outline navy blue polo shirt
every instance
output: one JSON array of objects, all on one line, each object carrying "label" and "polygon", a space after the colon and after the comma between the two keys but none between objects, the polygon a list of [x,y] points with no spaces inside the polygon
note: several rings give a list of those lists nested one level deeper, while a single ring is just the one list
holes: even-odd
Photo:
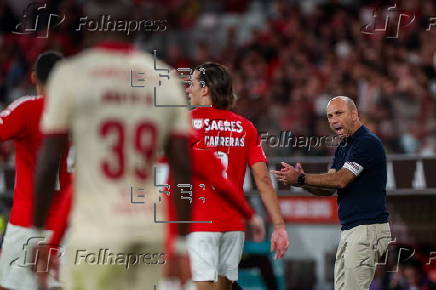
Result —
[{"label": "navy blue polo shirt", "polygon": [[348,230],[356,226],[383,223],[388,222],[388,214],[386,206],[386,194],[387,172],[386,157],[383,145],[381,141],[377,136],[362,125],[354,134],[347,138],[344,138],[336,150],[334,160],[331,167],[339,171],[344,165],[357,175],[355,179],[348,184],[345,188],[337,190],[338,197],[337,199],[339,207],[338,214],[342,226],[341,230]]}]

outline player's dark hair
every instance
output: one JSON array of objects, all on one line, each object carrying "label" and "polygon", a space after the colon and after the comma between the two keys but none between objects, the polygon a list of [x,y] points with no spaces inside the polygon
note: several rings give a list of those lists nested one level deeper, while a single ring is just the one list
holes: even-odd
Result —
[{"label": "player's dark hair", "polygon": [[57,62],[63,59],[63,57],[60,53],[53,51],[48,51],[50,52],[45,52],[39,55],[35,63],[35,68],[36,78],[38,82],[44,85],[45,85],[49,77],[50,73],[54,67]]},{"label": "player's dark hair", "polygon": [[201,85],[206,85],[209,89],[213,107],[220,109],[228,110],[231,109],[235,101],[235,96],[233,92],[232,78],[230,72],[226,66],[216,63],[208,62],[203,64],[196,67],[195,69],[199,72],[198,76],[198,80]]}]

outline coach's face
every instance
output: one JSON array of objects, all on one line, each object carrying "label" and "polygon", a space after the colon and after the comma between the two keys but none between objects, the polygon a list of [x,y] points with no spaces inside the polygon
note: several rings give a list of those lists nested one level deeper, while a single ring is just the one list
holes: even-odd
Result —
[{"label": "coach's face", "polygon": [[327,116],[331,129],[341,138],[347,137],[351,135],[354,131],[355,125],[358,120],[358,116],[356,111],[352,110],[345,100],[338,99],[333,99],[327,107]]},{"label": "coach's face", "polygon": [[203,105],[203,99],[204,97],[207,93],[207,89],[203,86],[201,84],[198,78],[199,74],[199,73],[196,69],[192,75],[191,81],[191,85],[190,86],[186,88],[186,92],[190,101],[191,105]]}]

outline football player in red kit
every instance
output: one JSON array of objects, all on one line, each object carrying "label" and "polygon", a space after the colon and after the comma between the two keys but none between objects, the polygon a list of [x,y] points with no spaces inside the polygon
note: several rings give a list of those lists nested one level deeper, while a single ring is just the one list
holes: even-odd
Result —
[{"label": "football player in red kit", "polygon": [[[195,68],[190,85],[187,90],[192,105],[203,106],[193,109],[192,114],[192,121],[194,129],[200,134],[201,138],[196,147],[212,150],[221,161],[225,171],[225,177],[236,185],[238,198],[243,198],[244,194],[243,189],[244,178],[247,165],[250,167],[263,202],[271,218],[274,228],[271,240],[271,249],[276,252],[276,258],[282,258],[289,245],[288,237],[280,210],[277,194],[273,188],[267,165],[267,159],[260,144],[257,131],[253,124],[246,119],[230,111],[234,100],[231,75],[226,67],[215,63],[206,63]],[[209,224],[193,224],[191,228],[192,232],[188,236],[188,251],[190,255],[192,266],[192,278],[199,290],[212,289],[218,280],[218,289],[231,289],[232,281],[238,280],[238,265],[242,252],[244,237],[244,226],[241,212],[233,208],[223,211],[220,205],[210,202],[205,204],[201,218],[205,220],[215,219],[220,222]]]},{"label": "football player in red kit", "polygon": [[[0,113],[0,141],[13,140],[16,148],[16,174],[12,208],[8,225],[4,238],[2,253],[0,257],[0,284],[3,289],[37,289],[36,279],[29,270],[33,261],[26,261],[26,253],[29,258],[31,243],[40,242],[51,234],[54,213],[57,209],[58,203],[66,189],[71,183],[71,169],[67,162],[67,156],[68,150],[66,150],[58,171],[58,182],[55,189],[57,191],[55,199],[50,209],[45,231],[36,235],[32,227],[33,183],[37,160],[37,153],[42,140],[42,136],[39,127],[43,109],[46,91],[45,87],[50,73],[55,64],[62,59],[61,55],[55,52],[47,52],[38,56],[31,77],[37,88],[37,96],[25,96],[16,100]],[[52,278],[49,287],[59,287],[60,283]]]}]

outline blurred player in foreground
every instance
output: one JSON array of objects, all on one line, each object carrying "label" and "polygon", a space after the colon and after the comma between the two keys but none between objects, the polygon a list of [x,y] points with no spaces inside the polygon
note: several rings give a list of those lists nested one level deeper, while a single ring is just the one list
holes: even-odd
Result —
[{"label": "blurred player in foreground", "polygon": [[379,257],[384,254],[391,239],[390,228],[388,222],[388,214],[386,206],[386,183],[387,177],[385,152],[381,140],[361,123],[357,109],[353,101],[349,97],[340,96],[332,99],[327,106],[327,117],[331,128],[341,139],[341,143],[337,148],[332,166],[328,173],[318,174],[305,174],[301,164],[297,163],[296,168],[283,162],[281,171],[273,171],[279,180],[288,184],[302,187],[314,195],[329,196],[338,193],[339,215],[342,227],[340,243],[336,254],[335,273],[335,290],[368,290],[374,275]]},{"label": "blurred player in foreground", "polygon": [[[250,121],[230,111],[234,101],[231,75],[225,66],[214,63],[205,63],[194,70],[191,86],[186,89],[192,105],[200,105],[206,107],[198,107],[192,111],[192,121],[194,129],[200,134],[201,138],[195,146],[202,149],[213,150],[222,163],[226,178],[233,182],[237,187],[239,198],[244,196],[243,185],[246,167],[250,166],[252,172],[263,201],[271,217],[274,228],[271,240],[271,249],[276,252],[276,258],[282,258],[289,245],[288,237],[280,210],[277,195],[272,185],[267,166],[267,160],[259,141],[257,130]],[[231,289],[232,281],[238,280],[238,264],[241,257],[244,239],[244,225],[241,213],[234,209],[223,211],[219,205],[209,202],[200,217],[204,220],[214,219],[220,222],[216,224],[193,224],[188,239],[188,249],[190,253],[192,268],[192,277],[199,289],[212,289],[218,280],[218,289]]]},{"label": "blurred player in foreground", "polygon": [[72,200],[72,186],[66,188],[61,200],[59,202],[56,212],[53,217],[52,229],[52,233],[48,242],[39,244],[34,247],[33,256],[35,263],[33,266],[33,270],[38,279],[38,284],[42,289],[46,289],[48,284],[48,273],[53,273],[54,277],[59,277],[60,273],[60,261],[59,257],[63,256],[61,245],[68,227],[68,221],[70,216]]},{"label": "blurred player in foreground", "polygon": [[[37,160],[37,153],[43,138],[40,131],[39,126],[46,97],[46,85],[49,75],[56,63],[62,59],[61,54],[54,52],[47,52],[38,56],[31,76],[32,82],[36,84],[37,96],[27,96],[19,98],[0,113],[0,140],[13,140],[16,147],[16,175],[12,209],[4,240],[0,261],[0,285],[6,289],[37,289],[37,283],[29,268],[33,261],[29,261],[31,244],[38,242],[42,242],[51,232],[54,220],[52,216],[56,213],[58,203],[64,193],[65,188],[71,184],[71,176],[67,167],[66,156],[62,157],[62,162],[55,167],[55,178],[57,174],[57,184],[52,184],[51,190],[56,189],[52,205],[47,211],[47,220],[45,229],[37,234],[32,228],[33,183]],[[50,279],[49,287],[59,287],[60,283],[54,279]],[[62,148],[62,153],[66,154],[67,141]]]},{"label": "blurred player in foreground", "polygon": [[[219,159],[209,150],[205,150],[192,148],[192,160],[193,180],[192,184],[195,189],[196,185],[203,184],[205,188],[212,186],[217,190],[213,192],[215,197],[207,195],[206,199],[217,200],[221,201],[222,210],[231,207],[240,212],[253,228],[255,232],[257,240],[263,240],[264,234],[264,229],[262,221],[254,213],[254,212],[243,197],[237,195],[237,188],[227,179],[223,177],[223,173],[224,169]],[[65,195],[59,206],[53,227],[53,234],[48,244],[41,247],[39,255],[43,255],[47,257],[51,255],[54,259],[50,261],[51,265],[47,265],[47,259],[37,259],[38,268],[45,269],[49,266],[56,266],[56,257],[55,252],[59,247],[68,225],[68,217],[70,213],[71,205],[71,190],[68,190]],[[182,271],[185,275],[182,277],[179,269],[172,263],[167,263],[164,268],[164,276],[167,280],[160,284],[159,289],[178,289],[189,280],[189,271]],[[167,242],[166,249],[167,259],[171,259],[174,251],[174,243],[177,238],[177,228],[175,223],[171,223],[169,229],[169,238],[165,241]],[[175,212],[174,203],[170,202],[168,207],[169,211],[169,220],[173,220],[177,219]],[[195,219],[196,208],[203,204],[200,199],[198,204],[194,199],[192,205],[194,213],[191,219]],[[203,193],[194,190],[193,199],[198,195],[203,195]],[[44,279],[46,279],[46,272],[37,272]],[[180,198],[172,193],[167,201],[172,198]],[[170,190],[176,186],[171,185]],[[50,255],[50,249],[52,250]]]},{"label": "blurred player in foreground", "polygon": [[[65,61],[56,68],[49,82],[48,98],[41,129],[46,135],[38,162],[34,223],[36,228],[41,229],[46,219],[48,206],[51,202],[56,167],[68,135],[71,134],[76,150],[76,160],[70,229],[66,244],[66,263],[62,270],[65,282],[65,289],[113,290],[128,289],[153,289],[161,277],[161,265],[166,262],[163,251],[164,237],[164,224],[154,222],[154,215],[161,216],[162,207],[152,208],[158,199],[158,193],[153,181],[153,165],[157,151],[165,148],[176,184],[189,184],[191,180],[189,141],[189,133],[192,129],[186,107],[155,107],[153,100],[154,88],[156,86],[160,105],[181,105],[186,103],[181,81],[175,77],[159,79],[159,73],[154,70],[154,57],[135,49],[130,42],[132,35],[128,36],[124,31],[87,32],[86,41],[90,44],[91,39],[99,44]],[[132,19],[133,5],[119,1],[90,1],[85,4],[85,14],[91,18],[110,14],[114,21]],[[186,253],[184,237],[187,233],[187,224],[179,224],[179,234],[175,247],[177,253]],[[175,199],[179,220],[190,220],[189,204],[179,199]],[[143,88],[131,87],[131,70],[144,73],[148,78]],[[145,195],[141,203],[132,203],[132,193],[140,190]],[[162,62],[156,61],[157,67],[166,67]]]}]

